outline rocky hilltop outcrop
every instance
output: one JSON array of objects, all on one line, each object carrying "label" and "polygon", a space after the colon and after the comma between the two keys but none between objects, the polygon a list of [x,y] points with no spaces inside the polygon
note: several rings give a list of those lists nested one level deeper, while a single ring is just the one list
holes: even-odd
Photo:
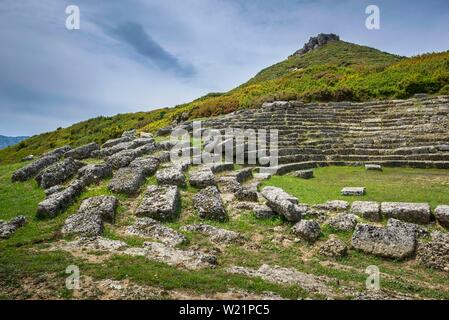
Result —
[{"label": "rocky hilltop outcrop", "polygon": [[332,33],[330,34],[319,33],[316,37],[310,37],[310,38],[308,42],[304,44],[303,48],[297,51],[292,55],[290,56],[302,55],[310,51],[318,48],[326,44],[330,41],[339,41],[340,39],[341,38],[337,35]]}]

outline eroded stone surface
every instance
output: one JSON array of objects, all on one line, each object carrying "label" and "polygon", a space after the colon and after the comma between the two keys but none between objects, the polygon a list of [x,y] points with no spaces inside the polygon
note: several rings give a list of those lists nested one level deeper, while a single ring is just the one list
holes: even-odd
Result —
[{"label": "eroded stone surface", "polygon": [[48,156],[44,156],[27,165],[22,168],[15,171],[12,176],[12,181],[14,182],[21,181],[25,181],[31,178],[37,174],[42,170],[47,167],[55,163],[59,160],[59,156],[50,155]]},{"label": "eroded stone surface", "polygon": [[148,258],[163,262],[173,266],[182,267],[189,269],[214,268],[217,263],[217,257],[214,255],[204,253],[198,250],[182,250],[165,245],[161,243],[151,242],[144,242],[144,256]]},{"label": "eroded stone surface", "polygon": [[449,205],[440,205],[438,206],[437,206],[434,213],[435,213],[435,216],[440,225],[444,227],[449,228]]},{"label": "eroded stone surface", "polygon": [[225,171],[230,171],[234,169],[234,164],[232,163],[212,163],[214,164],[210,164],[209,166],[211,170],[214,174],[219,173]]},{"label": "eroded stone surface", "polygon": [[182,227],[182,230],[201,233],[210,237],[210,240],[218,244],[224,243],[228,244],[238,242],[242,240],[242,236],[238,233],[234,231],[224,229],[205,224],[197,224],[195,225],[189,225]]},{"label": "eroded stone surface", "polygon": [[133,145],[129,138],[126,138],[126,141],[123,141],[119,143],[113,145],[109,147],[106,147],[100,150],[99,155],[101,157],[108,157],[113,155],[124,150],[131,149]]},{"label": "eroded stone surface", "polygon": [[86,184],[87,185],[98,183],[102,180],[108,178],[113,175],[112,174],[112,166],[106,163],[102,163],[98,164],[90,164],[83,167],[79,169],[78,174],[78,178],[83,180]]},{"label": "eroded stone surface", "polygon": [[349,208],[349,204],[347,201],[339,200],[330,200],[323,204],[319,204],[315,206],[316,208],[324,210],[333,211],[345,211]]},{"label": "eroded stone surface", "polygon": [[258,269],[254,269],[236,266],[228,268],[227,272],[244,275],[250,277],[259,277],[266,281],[286,285],[297,285],[309,292],[326,295],[327,296],[332,296],[333,292],[327,284],[330,280],[326,277],[322,276],[317,276],[300,272],[292,268],[285,268],[277,266],[272,266],[264,264]]},{"label": "eroded stone surface", "polygon": [[104,226],[103,219],[102,221],[101,215],[97,214],[92,214],[90,215],[77,213],[72,215],[67,218],[64,225],[62,229],[62,234],[78,234],[86,236],[95,236],[99,235],[103,232]]},{"label": "eroded stone surface", "polygon": [[307,210],[302,206],[298,206],[298,199],[292,196],[285,192],[281,189],[276,187],[272,187],[268,186],[263,188],[261,192],[262,196],[267,200],[267,205],[274,211],[285,218],[290,221],[296,222],[301,220],[302,216]]},{"label": "eroded stone surface", "polygon": [[430,222],[430,208],[429,204],[425,203],[412,203],[390,202],[383,202],[381,205],[381,213],[385,216],[391,218],[395,218],[406,222],[419,223],[426,224]]},{"label": "eroded stone surface", "polygon": [[233,193],[237,191],[238,191],[241,186],[241,184],[237,181],[235,177],[228,176],[224,176],[219,178],[218,181],[220,185],[221,190],[224,192]]},{"label": "eroded stone surface", "polygon": [[266,205],[256,205],[253,210],[256,217],[256,218],[261,219],[268,219],[276,215],[276,214],[271,208]]},{"label": "eroded stone surface", "polygon": [[293,176],[298,177],[304,179],[309,179],[313,178],[313,171],[312,169],[308,169],[306,170],[302,170],[294,171],[292,174]]},{"label": "eroded stone surface", "polygon": [[345,196],[361,196],[365,194],[365,188],[363,187],[345,187],[341,190],[341,194]]},{"label": "eroded stone surface", "polygon": [[213,173],[211,169],[209,168],[201,168],[201,169],[194,172],[190,173],[189,181],[190,185],[191,185],[198,188],[204,188],[208,186],[215,186],[216,184],[215,178]]},{"label": "eroded stone surface", "polygon": [[358,224],[352,236],[352,246],[364,252],[384,257],[400,259],[406,258],[410,256],[414,253],[416,246],[416,235],[401,228],[381,227],[365,224]]},{"label": "eroded stone surface", "polygon": [[201,190],[194,196],[193,201],[193,205],[196,210],[198,210],[199,217],[203,219],[208,219],[222,221],[226,220],[228,216],[219,192],[218,188],[214,186],[210,186]]},{"label": "eroded stone surface", "polygon": [[100,148],[98,144],[94,142],[88,144],[71,150],[65,153],[65,158],[71,157],[74,159],[80,160],[89,158],[93,152],[99,150]]},{"label": "eroded stone surface", "polygon": [[68,158],[60,162],[50,166],[44,170],[36,176],[36,180],[42,188],[47,189],[51,187],[62,183],[77,173],[79,168],[85,165],[72,158]]},{"label": "eroded stone surface", "polygon": [[143,170],[138,168],[125,167],[127,168],[120,168],[114,175],[111,181],[108,186],[111,191],[119,193],[132,194],[137,192],[140,187],[144,182],[146,177]]},{"label": "eroded stone surface", "polygon": [[145,193],[142,201],[136,211],[136,216],[143,216],[152,218],[159,221],[169,220],[173,219],[177,216],[177,212],[179,207],[180,198],[179,191],[177,186],[161,186],[149,185]]},{"label": "eroded stone surface", "polygon": [[305,240],[309,242],[314,242],[319,238],[321,231],[321,229],[319,223],[313,220],[301,220],[301,221],[295,224],[291,229],[294,234]]},{"label": "eroded stone surface", "polygon": [[229,176],[233,176],[239,183],[243,183],[245,180],[249,179],[253,176],[252,172],[253,168],[246,168],[235,171],[229,174]]},{"label": "eroded stone surface", "polygon": [[258,202],[258,195],[256,191],[248,188],[244,186],[239,187],[234,193],[235,198],[240,201]]},{"label": "eroded stone surface", "polygon": [[183,235],[173,229],[163,225],[158,221],[151,218],[145,217],[137,218],[136,222],[131,226],[127,228],[127,233],[133,235],[144,237],[150,237],[161,242],[171,246],[176,246],[187,242],[187,238]]},{"label": "eroded stone surface", "polygon": [[330,218],[325,222],[334,229],[340,231],[349,231],[354,230],[357,224],[358,220],[357,221],[357,216],[353,214],[352,214],[341,213],[336,216]]},{"label": "eroded stone surface", "polygon": [[186,180],[183,171],[181,167],[176,165],[174,165],[169,167],[160,169],[156,172],[156,178],[159,184],[166,185],[174,185],[183,186],[186,184]]},{"label": "eroded stone surface", "polygon": [[27,220],[25,216],[18,216],[6,221],[0,220],[0,239],[6,239],[12,236],[17,230],[18,229],[26,224]]},{"label": "eroded stone surface", "polygon": [[55,193],[60,192],[66,188],[62,185],[56,185],[54,186],[44,190],[45,193],[47,197]]},{"label": "eroded stone surface", "polygon": [[131,247],[122,241],[109,239],[99,236],[93,237],[81,237],[73,241],[68,242],[64,241],[59,241],[52,246],[49,250],[65,250],[75,255],[86,250],[105,252],[111,254],[135,256],[141,256],[151,260],[162,262],[174,266],[192,270],[204,268],[213,268],[217,265],[217,260],[216,256],[202,252],[198,250],[182,250],[162,243],[152,242],[145,242],[142,247]]},{"label": "eroded stone surface", "polygon": [[62,230],[63,234],[78,234],[86,236],[95,236],[100,235],[103,231],[104,225],[104,221],[113,222],[115,217],[115,213],[118,203],[117,199],[112,196],[99,196],[86,199],[82,203],[76,214],[70,216],[66,220]]},{"label": "eroded stone surface", "polygon": [[433,268],[444,271],[449,272],[449,234],[444,233],[436,231],[431,234],[431,241],[429,242],[419,243],[417,251],[417,261],[424,265],[428,267]]},{"label": "eroded stone surface", "polygon": [[84,200],[81,204],[80,208],[78,209],[78,213],[81,214],[90,215],[97,214],[101,216],[102,220],[109,222],[114,222],[115,218],[115,212],[118,205],[118,201],[116,197],[112,196],[95,196]]},{"label": "eroded stone surface", "polygon": [[351,210],[350,208],[351,213],[355,214],[365,219],[372,221],[380,221],[380,205],[378,202],[370,201],[354,201],[351,206]]},{"label": "eroded stone surface", "polygon": [[146,177],[154,174],[155,173],[160,161],[159,160],[159,159],[153,156],[145,156],[134,159],[129,165],[130,168],[136,168],[142,170]]},{"label": "eroded stone surface", "polygon": [[78,195],[80,195],[84,188],[86,184],[81,180],[78,179],[71,182],[68,187],[63,190],[59,192],[54,193],[47,197],[46,199],[39,203],[37,211],[37,216],[41,218],[48,217],[54,217],[60,212],[64,211],[67,207],[73,203]]},{"label": "eroded stone surface", "polygon": [[389,218],[387,223],[387,227],[392,228],[399,228],[404,229],[406,233],[411,234],[413,234],[418,238],[424,237],[429,235],[429,234],[428,230],[421,226],[413,223],[405,222],[393,218]]},{"label": "eroded stone surface", "polygon": [[329,239],[325,242],[321,244],[318,250],[319,254],[326,256],[326,257],[335,258],[341,257],[347,254],[348,248],[348,246],[343,241],[339,239],[334,235],[330,235]]}]

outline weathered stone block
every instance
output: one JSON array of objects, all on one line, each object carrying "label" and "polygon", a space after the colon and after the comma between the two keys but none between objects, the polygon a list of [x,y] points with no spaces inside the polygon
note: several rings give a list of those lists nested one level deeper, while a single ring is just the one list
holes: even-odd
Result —
[{"label": "weathered stone block", "polygon": [[351,206],[351,210],[350,208],[351,213],[355,214],[365,219],[372,221],[380,221],[381,217],[380,216],[380,205],[378,202],[370,201],[354,201]]},{"label": "weathered stone block", "polygon": [[295,171],[291,174],[294,176],[304,179],[309,179],[313,178],[313,170],[309,169],[307,170],[301,170]]},{"label": "weathered stone block", "polygon": [[178,187],[169,185],[158,186],[150,185],[147,189],[145,193],[142,201],[136,211],[136,216],[143,216],[152,218],[159,221],[170,220],[174,219],[176,217],[180,202],[180,197]]},{"label": "weathered stone block", "polygon": [[345,196],[361,196],[365,194],[365,188],[363,187],[345,187],[341,190],[341,194]]},{"label": "weathered stone block", "polygon": [[130,234],[143,237],[150,237],[161,242],[170,246],[176,246],[180,244],[187,243],[187,238],[183,235],[173,229],[163,225],[158,221],[148,217],[144,217],[140,218],[137,218],[136,222],[131,226],[127,228],[127,233]]},{"label": "weathered stone block", "polygon": [[114,175],[111,181],[108,186],[111,191],[119,193],[132,194],[138,191],[138,190],[145,180],[145,175],[143,170],[139,168],[133,168],[127,167],[125,168],[120,168]]},{"label": "weathered stone block", "polygon": [[449,206],[447,205],[439,205],[435,210],[435,216],[440,225],[444,227],[449,228]]},{"label": "weathered stone block", "polygon": [[301,221],[295,224],[292,228],[292,232],[296,235],[309,242],[314,242],[319,238],[321,231],[321,229],[319,223],[313,220],[301,220]]},{"label": "weathered stone block", "polygon": [[381,171],[383,170],[381,165],[375,164],[366,164],[365,167],[366,170],[373,171]]},{"label": "weathered stone block", "polygon": [[210,237],[211,241],[219,244],[226,243],[226,244],[239,242],[242,240],[242,236],[238,233],[234,231],[224,229],[205,224],[198,224],[194,225],[189,225],[182,227],[182,230],[193,232],[198,232]]},{"label": "weathered stone block", "polygon": [[112,174],[112,166],[106,163],[102,163],[100,164],[90,164],[83,167],[79,169],[78,174],[78,178],[81,179],[88,185],[95,183],[98,183],[102,180],[108,178],[113,175]]},{"label": "weathered stone block", "polygon": [[416,244],[416,238],[415,234],[406,232],[404,229],[396,228],[381,227],[365,224],[358,224],[352,236],[352,245],[354,248],[370,254],[391,258],[400,259],[406,258],[410,256],[415,252]]},{"label": "weathered stone block", "polygon": [[381,205],[381,213],[385,216],[391,218],[395,218],[404,221],[409,222],[426,224],[430,222],[430,208],[429,204],[425,203],[411,203],[389,202],[382,202]]},{"label": "weathered stone block", "polygon": [[290,221],[296,222],[301,220],[303,214],[305,214],[306,209],[302,206],[298,206],[298,199],[292,196],[285,192],[281,189],[276,187],[264,187],[261,192],[262,195],[267,201],[268,206],[274,211],[285,218]]},{"label": "weathered stone block", "polygon": [[186,180],[183,172],[179,166],[171,166],[166,168],[160,169],[156,172],[156,178],[159,184],[164,185],[174,185],[183,186],[186,184]]},{"label": "weathered stone block", "polygon": [[198,188],[204,188],[208,186],[212,186],[216,185],[216,183],[214,175],[210,168],[203,168],[202,169],[194,172],[190,173],[189,181],[190,185],[191,185]]},{"label": "weathered stone block", "polygon": [[210,186],[201,190],[194,196],[193,203],[194,207],[198,212],[200,218],[214,220],[223,221],[227,219],[227,213],[220,195],[218,188],[214,186]]},{"label": "weathered stone block", "polygon": [[68,158],[47,168],[36,176],[36,180],[41,187],[47,189],[51,187],[62,183],[77,173],[79,168],[80,168],[84,165],[78,161],[72,158]]},{"label": "weathered stone block", "polygon": [[46,199],[39,203],[37,211],[37,215],[39,218],[52,217],[56,216],[60,212],[64,211],[67,207],[73,203],[78,195],[80,195],[84,188],[86,184],[81,180],[75,180],[70,183],[68,187],[61,191],[50,195]]},{"label": "weathered stone block", "polygon": [[27,220],[25,216],[18,216],[6,221],[0,220],[0,239],[6,239],[12,236],[17,230],[18,229],[26,224]]},{"label": "weathered stone block", "polygon": [[71,157],[74,159],[80,160],[85,159],[91,157],[92,152],[99,150],[100,148],[97,143],[93,142],[88,144],[71,150],[67,152],[63,155],[67,158]]}]

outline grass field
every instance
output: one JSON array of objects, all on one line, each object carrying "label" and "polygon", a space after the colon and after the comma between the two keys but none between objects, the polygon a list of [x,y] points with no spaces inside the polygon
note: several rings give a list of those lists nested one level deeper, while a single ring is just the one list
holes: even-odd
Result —
[{"label": "grass field", "polygon": [[[288,175],[282,176],[274,176],[262,184],[265,185],[277,186],[294,195],[303,203],[316,204],[337,199],[350,201],[359,200],[364,200],[402,202],[429,202],[432,208],[440,204],[449,204],[449,170],[435,169],[389,168],[384,168],[383,172],[373,171],[367,171],[362,167],[322,167],[314,170],[314,178],[307,180]],[[366,195],[354,197],[343,196],[339,193],[343,187],[366,187]]]},{"label": "grass field", "polygon": [[[251,278],[227,273],[225,269],[230,266],[242,266],[257,268],[263,263],[296,269],[310,274],[326,276],[333,279],[330,285],[337,291],[342,285],[357,290],[363,290],[366,277],[364,270],[369,265],[378,265],[381,271],[383,288],[400,293],[422,297],[449,299],[449,279],[446,273],[425,268],[412,261],[402,262],[375,257],[351,250],[348,256],[329,263],[327,259],[316,253],[316,246],[325,241],[332,232],[349,245],[351,232],[336,232],[324,227],[320,238],[315,245],[293,241],[294,237],[289,230],[291,225],[277,217],[270,220],[259,220],[249,211],[230,212],[232,218],[224,223],[205,221],[210,224],[239,232],[248,240],[247,245],[233,244],[219,248],[220,252],[217,268],[197,271],[188,271],[140,257],[114,256],[100,262],[85,260],[64,251],[45,251],[47,247],[62,237],[59,231],[65,219],[76,211],[83,199],[94,195],[109,194],[106,180],[97,186],[90,187],[66,212],[52,219],[40,220],[35,218],[36,206],[45,196],[33,180],[21,183],[10,183],[11,173],[21,165],[0,165],[0,219],[8,219],[19,214],[27,215],[29,222],[9,239],[0,241],[0,298],[31,298],[22,289],[24,279],[32,279],[51,292],[51,297],[71,298],[74,293],[65,288],[66,267],[73,264],[79,266],[82,276],[87,276],[98,281],[103,279],[128,280],[141,285],[157,287],[166,290],[179,290],[195,295],[225,292],[231,289],[245,290],[256,293],[273,292],[285,298],[294,299],[309,297],[314,298],[324,298],[306,292],[297,286],[274,284],[258,278]],[[281,186],[304,202],[317,203],[340,198],[339,189],[346,185],[364,185],[369,189],[364,199],[399,201],[427,201],[433,204],[449,202],[449,173],[443,170],[387,169],[382,172],[366,172],[361,168],[330,167],[315,170],[315,179],[303,180],[289,176],[273,177],[264,184]],[[121,236],[116,230],[133,222],[133,215],[130,204],[137,199],[119,195],[120,204],[116,225],[108,225],[103,236],[124,241],[133,246],[142,246],[142,239]],[[193,208],[191,199],[197,190],[191,187],[182,188],[182,208],[179,219],[167,225],[177,230],[183,225],[201,222]],[[188,247],[195,246],[214,250],[218,247],[201,234],[187,232]],[[289,240],[288,246],[278,241],[280,236]],[[151,177],[146,184],[155,183]],[[93,292],[91,298],[97,298]]]}]

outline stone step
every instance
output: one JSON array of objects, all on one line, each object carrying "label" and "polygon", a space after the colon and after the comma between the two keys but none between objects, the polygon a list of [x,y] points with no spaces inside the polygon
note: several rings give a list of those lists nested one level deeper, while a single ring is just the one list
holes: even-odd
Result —
[{"label": "stone step", "polygon": [[[309,169],[325,166],[364,166],[366,162],[362,161],[358,162],[354,161],[305,161],[307,162],[302,162],[283,164],[273,167],[260,167],[258,172],[282,175],[293,171]],[[422,168],[426,168],[449,169],[449,161],[378,161],[375,163],[385,167],[405,167]]]}]

